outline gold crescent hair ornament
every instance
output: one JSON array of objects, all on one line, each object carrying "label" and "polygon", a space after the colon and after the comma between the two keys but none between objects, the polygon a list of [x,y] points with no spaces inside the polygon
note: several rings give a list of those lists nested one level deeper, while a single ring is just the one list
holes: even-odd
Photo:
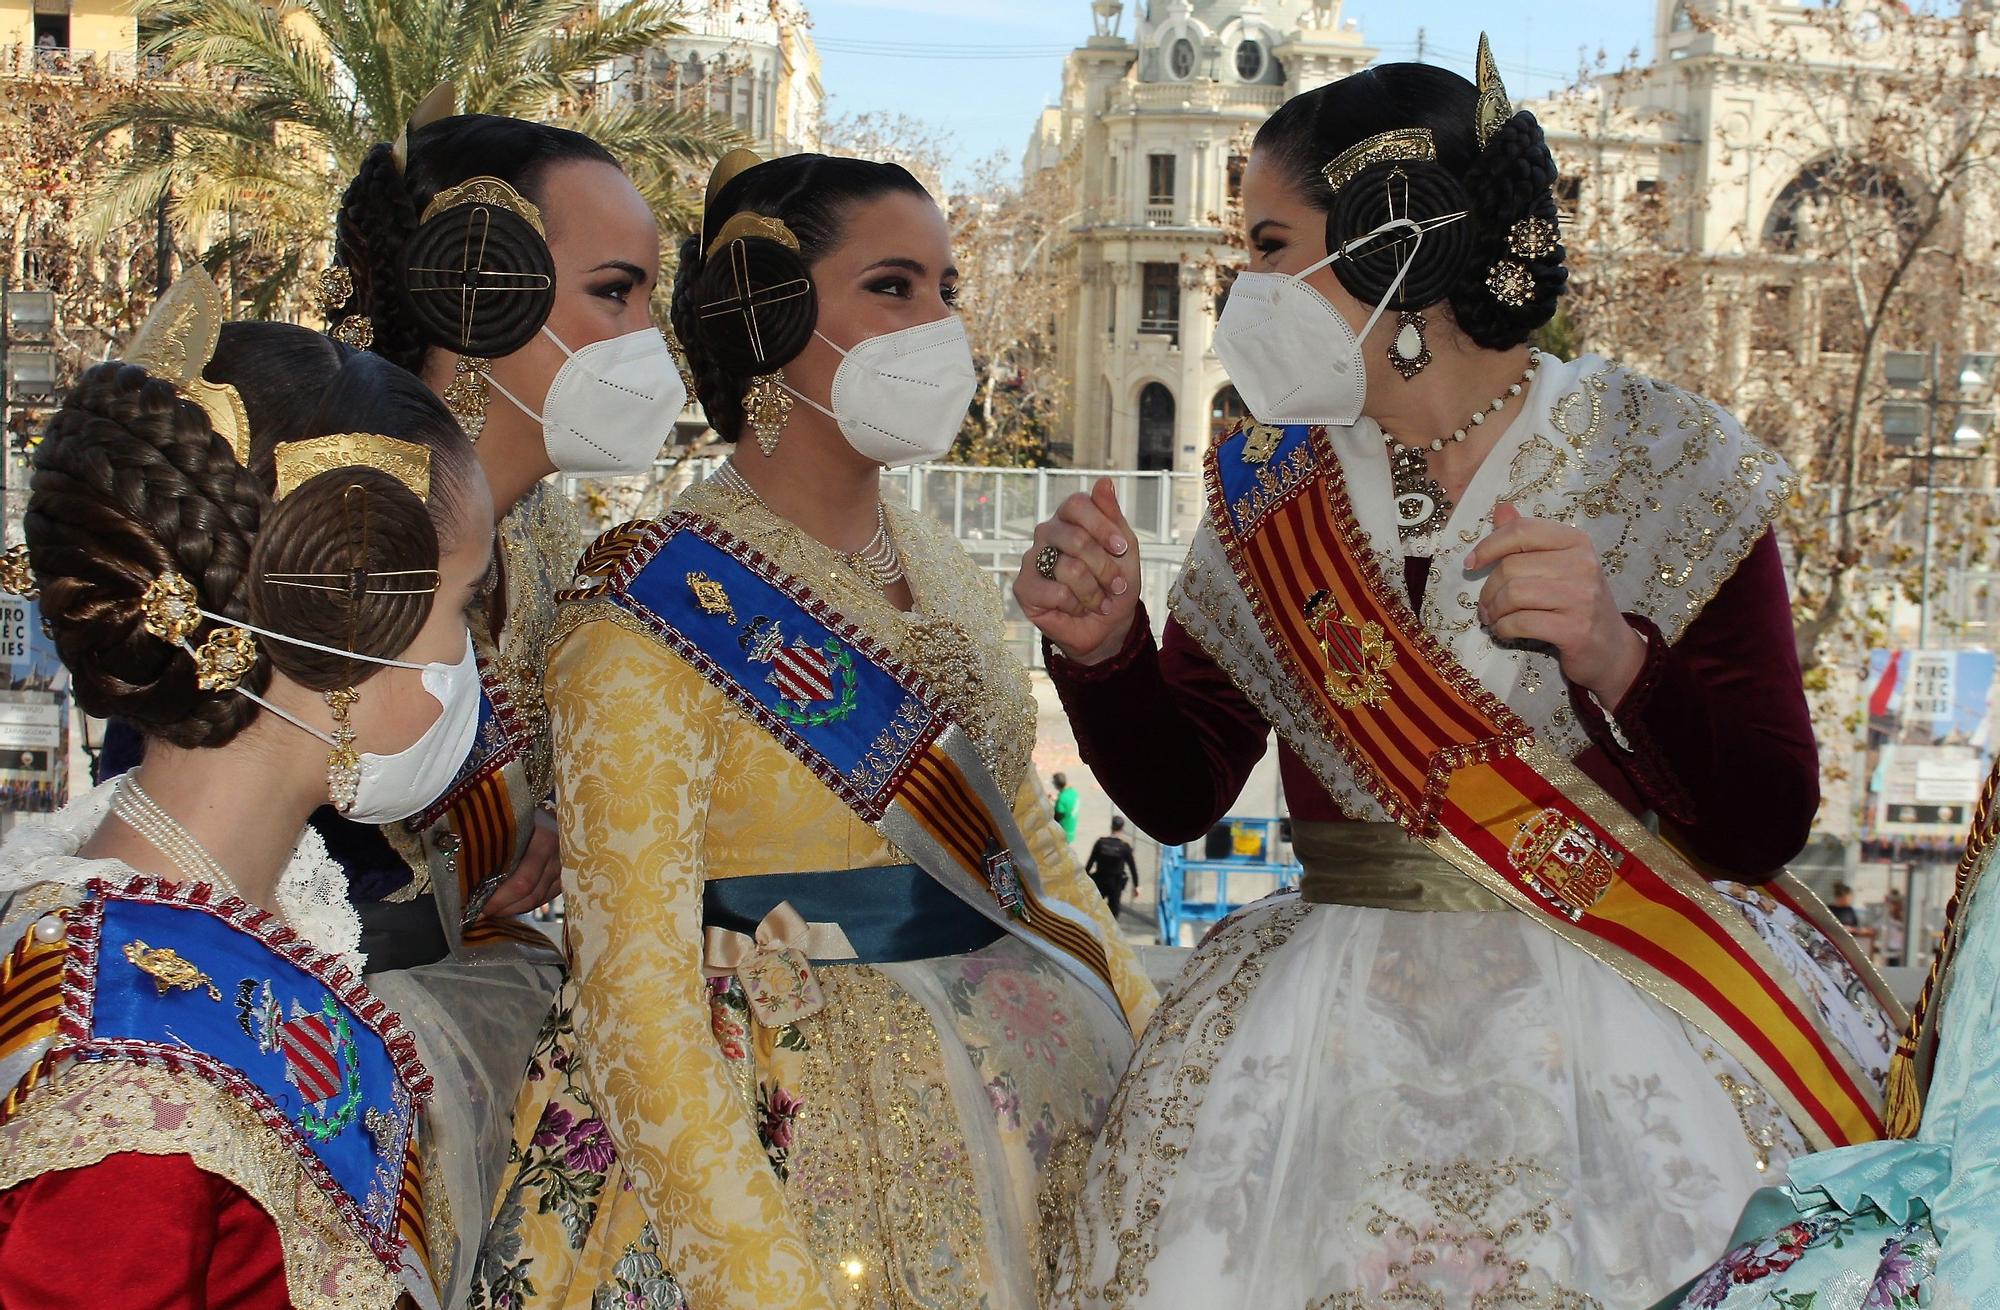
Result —
[{"label": "gold crescent hair ornament", "polygon": [[775,241],[796,252],[801,248],[796,236],[781,218],[745,211],[734,215],[726,222],[703,253],[705,257],[714,255],[715,251],[732,240],[746,238],[761,238]]},{"label": "gold crescent hair ornament", "polygon": [[539,235],[546,239],[546,229],[540,209],[501,178],[483,175],[470,178],[458,185],[439,192],[424,209],[419,220],[420,225],[446,210],[463,205],[489,205],[510,211],[527,221]]},{"label": "gold crescent hair ornament", "polygon": [[457,112],[456,84],[448,80],[435,86],[419,103],[408,119],[404,128],[392,146],[392,157],[399,175],[406,170],[410,132]]},{"label": "gold crescent hair ornament", "polygon": [[735,148],[723,155],[715,164],[705,191],[704,202],[704,212],[711,208],[719,192],[736,176],[764,162],[763,158],[751,150],[744,148]]},{"label": "gold crescent hair ornament", "polygon": [[1495,134],[1514,114],[1512,103],[1502,82],[1487,34],[1482,32],[1479,40],[1476,61],[1477,104],[1475,118],[1475,133],[1479,149],[1485,150]]},{"label": "gold crescent hair ornament", "polygon": [[276,472],[275,500],[282,501],[306,481],[323,473],[357,467],[370,467],[394,477],[421,500],[427,500],[430,487],[430,452],[426,447],[380,434],[364,433],[342,433],[279,444],[273,455]]},{"label": "gold crescent hair ornament", "polygon": [[1387,162],[1434,162],[1437,158],[1435,140],[1429,128],[1408,128],[1388,131],[1360,141],[1324,166],[1322,173],[1333,192],[1337,193],[1363,171],[1376,164]]},{"label": "gold crescent hair ornament", "polygon": [[120,359],[173,383],[184,399],[204,409],[215,432],[227,443],[239,464],[249,465],[250,425],[241,397],[233,386],[206,381],[201,374],[215,351],[227,306],[220,289],[206,271],[198,266],[186,270],[160,297]]}]

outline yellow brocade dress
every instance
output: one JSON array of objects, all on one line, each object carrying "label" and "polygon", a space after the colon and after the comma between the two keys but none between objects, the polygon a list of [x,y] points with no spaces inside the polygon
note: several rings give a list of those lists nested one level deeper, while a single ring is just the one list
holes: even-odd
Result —
[{"label": "yellow brocade dress", "polygon": [[1043,894],[1087,913],[1105,944],[1122,1015],[1094,997],[1060,967],[1010,934],[967,954],[901,963],[815,965],[825,1007],[775,1029],[754,1020],[737,981],[703,976],[703,886],[710,880],[903,865],[908,859],[696,669],[584,583],[560,613],[547,684],[555,747],[572,969],[529,1070],[517,1108],[514,1152],[471,1292],[473,1307],[980,1307],[1034,1310],[1046,1272],[1043,1221],[1066,1208],[1090,1140],[1156,997],[1051,819],[1030,760],[1036,718],[1026,673],[997,642],[1002,609],[993,585],[937,523],[894,509],[890,517],[918,608],[900,614],[833,555],[748,498],[704,482],[675,505],[719,522],[924,676],[997,777],[1041,872]]}]

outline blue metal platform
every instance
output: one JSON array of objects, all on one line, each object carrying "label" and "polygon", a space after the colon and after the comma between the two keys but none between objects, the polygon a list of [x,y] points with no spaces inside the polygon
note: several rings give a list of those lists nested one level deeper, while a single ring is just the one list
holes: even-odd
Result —
[{"label": "blue metal platform", "polygon": [[[1232,854],[1218,858],[1207,856],[1207,839],[1162,849],[1157,908],[1159,940],[1166,945],[1180,945],[1183,923],[1210,924],[1275,891],[1296,888],[1302,868],[1280,841],[1283,820],[1275,817],[1226,816],[1218,826],[1229,829]],[[1188,899],[1190,892],[1205,899]]]}]

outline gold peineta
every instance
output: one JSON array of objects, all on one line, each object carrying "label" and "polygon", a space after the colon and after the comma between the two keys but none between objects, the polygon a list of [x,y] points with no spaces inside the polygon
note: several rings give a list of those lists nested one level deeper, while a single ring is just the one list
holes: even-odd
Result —
[{"label": "gold peineta", "polygon": [[1381,133],[1358,142],[1326,165],[1321,171],[1333,192],[1337,193],[1367,168],[1384,162],[1435,162],[1438,156],[1434,136],[1427,128],[1407,128]]},{"label": "gold peineta", "polygon": [[369,433],[343,433],[284,443],[273,452],[276,475],[275,499],[282,501],[305,482],[318,475],[345,468],[368,467],[384,472],[400,481],[421,500],[427,500],[430,487],[430,451],[423,446],[384,435]]},{"label": "gold peineta", "polygon": [[250,425],[241,397],[233,386],[208,382],[202,375],[218,344],[227,306],[221,291],[205,270],[197,266],[186,270],[159,298],[121,359],[173,383],[185,399],[205,410],[214,431],[228,444],[237,461],[247,467],[250,453]]},{"label": "gold peineta", "polygon": [[712,170],[705,192],[704,212],[713,206],[716,196],[734,177],[764,162],[763,158],[750,149],[738,148],[728,152],[719,159]]},{"label": "gold peineta", "polygon": [[1485,150],[1492,139],[1513,115],[1512,103],[1502,82],[1487,34],[1482,32],[1479,39],[1476,61],[1477,106],[1475,116],[1475,133],[1479,149]]},{"label": "gold peineta", "polygon": [[455,83],[445,80],[432,89],[416,107],[392,147],[392,157],[399,175],[406,170],[408,158],[408,141],[411,132],[457,112]]}]

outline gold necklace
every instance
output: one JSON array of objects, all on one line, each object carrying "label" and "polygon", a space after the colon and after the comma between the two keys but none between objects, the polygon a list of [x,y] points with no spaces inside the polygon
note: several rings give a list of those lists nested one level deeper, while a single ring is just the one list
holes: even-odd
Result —
[{"label": "gold necklace", "polygon": [[[845,552],[829,547],[837,558],[880,590],[885,591],[906,576],[900,553],[889,531],[885,508],[878,499],[876,531],[869,542],[857,551]],[[731,460],[725,459],[711,477],[725,487],[749,497],[774,517],[783,518],[761,496],[742,475]]]}]

